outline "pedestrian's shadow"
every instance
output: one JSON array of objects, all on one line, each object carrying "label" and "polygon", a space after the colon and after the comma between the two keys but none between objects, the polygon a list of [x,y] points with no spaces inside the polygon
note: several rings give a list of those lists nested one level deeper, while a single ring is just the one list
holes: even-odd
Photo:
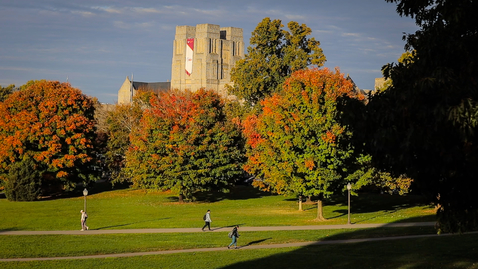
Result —
[{"label": "pedestrian's shadow", "polygon": [[244,223],[240,224],[235,224],[227,226],[218,227],[216,228],[212,228],[211,231],[224,229],[228,228],[232,228],[238,226],[240,227],[245,225],[247,223]]},{"label": "pedestrian's shadow", "polygon": [[254,244],[258,244],[270,239],[273,239],[271,238],[267,238],[259,240],[249,242],[249,243],[244,246],[244,247],[249,246]]},{"label": "pedestrian's shadow", "polygon": [[[95,230],[99,230],[113,228],[128,226],[134,224],[147,222],[154,221],[152,220],[145,220],[147,221],[142,221],[138,222],[128,223],[116,225],[101,227],[94,229]],[[160,219],[153,220],[155,221],[169,219],[171,218],[162,218]]]}]

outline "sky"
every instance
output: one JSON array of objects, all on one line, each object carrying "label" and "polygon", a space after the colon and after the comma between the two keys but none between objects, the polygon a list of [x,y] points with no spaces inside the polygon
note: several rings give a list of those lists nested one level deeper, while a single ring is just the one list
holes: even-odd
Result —
[{"label": "sky", "polygon": [[113,104],[117,102],[117,93],[126,77],[134,76],[134,81],[151,82],[165,82],[171,79],[172,50],[176,26],[187,25],[193,26],[206,23],[243,29],[245,46],[248,47],[251,34],[264,17],[281,20],[287,30],[289,20],[307,25],[312,31],[310,36],[319,41],[327,60],[324,66],[333,69],[338,67],[344,75],[348,74],[360,89],[373,89],[375,78],[381,77],[381,66],[396,61],[404,51],[405,41],[401,40],[405,33],[413,33],[418,29],[413,19],[396,14],[396,4],[380,0],[277,0],[273,1],[249,0],[183,0],[169,1],[155,0],[0,0],[0,85],[4,87],[13,84],[20,86],[31,80],[54,80],[68,82],[88,96],[97,97],[100,102]]}]

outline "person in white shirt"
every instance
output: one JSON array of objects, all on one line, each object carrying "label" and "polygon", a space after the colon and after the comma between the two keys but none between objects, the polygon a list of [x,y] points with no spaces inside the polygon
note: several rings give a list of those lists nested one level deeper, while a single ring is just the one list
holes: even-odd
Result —
[{"label": "person in white shirt", "polygon": [[86,212],[82,210],[80,210],[81,216],[81,227],[82,227],[81,231],[87,230],[90,228],[86,225],[86,221],[88,217],[88,216]]},{"label": "person in white shirt", "polygon": [[209,231],[210,229],[211,231],[210,224],[212,221],[210,217],[210,210],[207,210],[207,212],[204,217],[205,224],[202,229],[203,232],[205,228],[208,227]]}]

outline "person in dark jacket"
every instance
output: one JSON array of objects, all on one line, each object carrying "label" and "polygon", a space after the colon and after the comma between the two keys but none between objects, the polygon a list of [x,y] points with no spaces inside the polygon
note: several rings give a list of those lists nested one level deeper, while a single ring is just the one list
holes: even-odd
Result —
[{"label": "person in dark jacket", "polygon": [[231,233],[232,233],[232,242],[228,245],[228,249],[230,249],[232,245],[234,245],[236,250],[238,248],[237,245],[237,238],[239,237],[238,230],[239,226],[237,224],[233,229]]}]

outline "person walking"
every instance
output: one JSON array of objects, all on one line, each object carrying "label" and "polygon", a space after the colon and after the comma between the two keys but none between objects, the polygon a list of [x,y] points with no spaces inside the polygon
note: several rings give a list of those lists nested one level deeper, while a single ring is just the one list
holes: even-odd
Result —
[{"label": "person walking", "polygon": [[212,221],[210,217],[210,210],[207,210],[207,212],[204,217],[205,224],[202,229],[203,232],[205,228],[208,227],[209,231],[211,230],[210,225],[210,224]]},{"label": "person walking", "polygon": [[228,249],[230,249],[232,245],[234,245],[236,250],[238,248],[237,245],[237,238],[239,237],[238,230],[239,226],[237,224],[230,233],[232,238],[232,242],[228,245]]},{"label": "person walking", "polygon": [[86,212],[82,210],[80,210],[81,216],[81,227],[82,227],[81,231],[87,230],[90,228],[86,225],[86,221],[88,217],[88,216]]}]

